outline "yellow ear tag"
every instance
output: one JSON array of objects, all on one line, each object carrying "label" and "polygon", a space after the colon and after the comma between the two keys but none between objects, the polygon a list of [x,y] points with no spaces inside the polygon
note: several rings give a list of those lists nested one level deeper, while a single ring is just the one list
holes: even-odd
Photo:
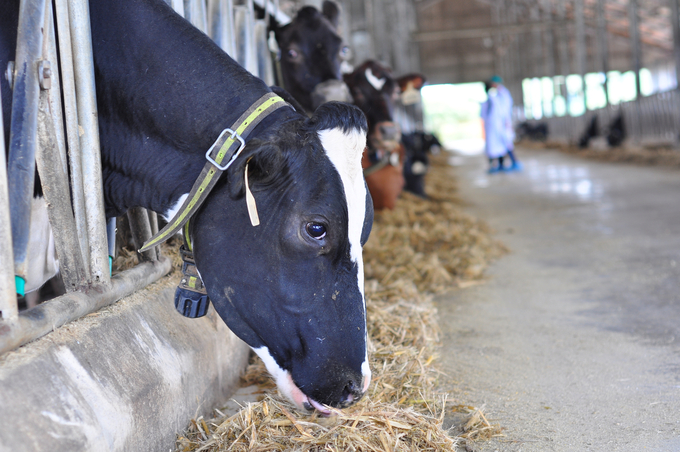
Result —
[{"label": "yellow ear tag", "polygon": [[246,194],[246,199],[247,207],[250,219],[252,226],[259,226],[260,222],[255,199],[249,187],[248,176],[248,171],[249,159],[246,164],[245,169],[244,181]]}]

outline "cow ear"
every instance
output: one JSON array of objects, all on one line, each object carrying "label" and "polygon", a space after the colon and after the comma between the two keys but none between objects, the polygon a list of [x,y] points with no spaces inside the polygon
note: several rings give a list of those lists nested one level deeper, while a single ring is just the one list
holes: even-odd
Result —
[{"label": "cow ear", "polygon": [[282,168],[284,158],[282,153],[278,146],[266,142],[258,139],[252,139],[242,153],[227,170],[227,178],[230,196],[235,199],[241,198],[245,193],[245,174],[246,164],[248,164],[248,177],[251,188],[255,184],[267,184],[278,175],[277,170]]},{"label": "cow ear", "polygon": [[336,29],[337,29],[339,23],[340,11],[339,5],[333,1],[327,0],[323,2],[322,9],[323,14]]}]

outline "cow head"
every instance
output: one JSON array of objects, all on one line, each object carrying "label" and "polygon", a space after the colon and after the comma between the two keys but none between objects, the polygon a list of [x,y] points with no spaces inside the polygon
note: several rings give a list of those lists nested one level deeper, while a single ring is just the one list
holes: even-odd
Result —
[{"label": "cow head", "polygon": [[312,112],[323,102],[334,100],[341,101],[351,101],[347,88],[341,80],[341,63],[348,51],[337,31],[339,15],[339,7],[333,2],[324,0],[322,12],[311,6],[302,7],[291,24],[275,29],[275,35],[281,52],[280,61],[284,87],[307,111]]},{"label": "cow head", "polygon": [[[364,394],[370,382],[367,348],[362,247],[368,238],[373,220],[372,202],[365,185],[360,162],[365,145],[367,127],[364,116],[355,106],[332,102],[321,106],[311,118],[290,120],[266,135],[254,137],[208,198],[192,223],[195,260],[214,306],[231,330],[252,347],[275,378],[279,389],[300,408],[328,411],[322,404],[338,407],[348,406]],[[256,227],[251,226],[244,197],[244,171],[256,202],[261,224]]]},{"label": "cow head", "polygon": [[344,76],[345,83],[349,86],[355,104],[366,114],[369,128],[367,151],[361,163],[366,170],[366,180],[373,199],[376,210],[393,208],[404,186],[403,166],[405,152],[401,140],[400,126],[393,120],[394,108],[401,92],[399,83],[406,82],[392,76],[390,69],[373,60],[367,60],[353,72]]}]

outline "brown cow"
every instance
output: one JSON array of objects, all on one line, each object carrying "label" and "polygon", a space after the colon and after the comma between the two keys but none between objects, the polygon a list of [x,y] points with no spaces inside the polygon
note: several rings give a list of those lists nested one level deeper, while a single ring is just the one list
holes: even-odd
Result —
[{"label": "brown cow", "polygon": [[398,100],[402,87],[411,86],[418,90],[424,84],[425,78],[419,74],[412,74],[396,79],[392,76],[390,69],[373,60],[367,60],[353,72],[344,76],[344,81],[349,87],[355,103],[366,115],[369,127],[367,147],[362,159],[366,181],[372,196],[375,210],[393,209],[405,183],[403,171],[405,156],[405,149],[401,141],[401,133],[399,125],[393,121],[394,105]]}]

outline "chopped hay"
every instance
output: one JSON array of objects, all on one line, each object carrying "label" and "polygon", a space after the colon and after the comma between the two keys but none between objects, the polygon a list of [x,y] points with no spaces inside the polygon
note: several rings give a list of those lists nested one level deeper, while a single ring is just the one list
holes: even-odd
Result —
[{"label": "chopped hay", "polygon": [[439,411],[426,414],[408,408],[401,408],[378,402],[365,402],[350,410],[335,410],[337,415],[325,418],[303,414],[287,403],[268,395],[260,403],[247,405],[234,415],[216,422],[200,419],[192,421],[192,435],[182,436],[178,439],[178,449],[185,451],[216,451],[220,450],[249,451],[253,450],[262,451],[395,451],[454,450],[457,440],[451,437],[442,429],[444,400],[432,408]]},{"label": "chopped hay", "polygon": [[[371,237],[364,249],[369,349],[373,378],[368,394],[351,408],[335,411],[336,415],[328,418],[301,412],[277,395],[275,386],[259,358],[253,357],[242,379],[242,386],[259,385],[263,395],[262,401],[244,406],[237,414],[226,416],[216,409],[216,418],[207,421],[201,417],[192,421],[188,429],[177,441],[177,451],[187,452],[228,450],[287,451],[454,451],[460,442],[482,440],[500,435],[500,426],[490,424],[480,409],[461,404],[447,395],[434,392],[445,376],[436,367],[440,335],[432,294],[456,287],[466,287],[480,280],[489,261],[506,252],[505,248],[491,237],[487,225],[459,211],[461,203],[455,196],[455,185],[441,158],[430,170],[427,181],[434,194],[427,200],[404,193],[393,211],[377,212]],[[444,416],[453,411],[470,415],[461,435],[453,438],[443,427]]]}]

